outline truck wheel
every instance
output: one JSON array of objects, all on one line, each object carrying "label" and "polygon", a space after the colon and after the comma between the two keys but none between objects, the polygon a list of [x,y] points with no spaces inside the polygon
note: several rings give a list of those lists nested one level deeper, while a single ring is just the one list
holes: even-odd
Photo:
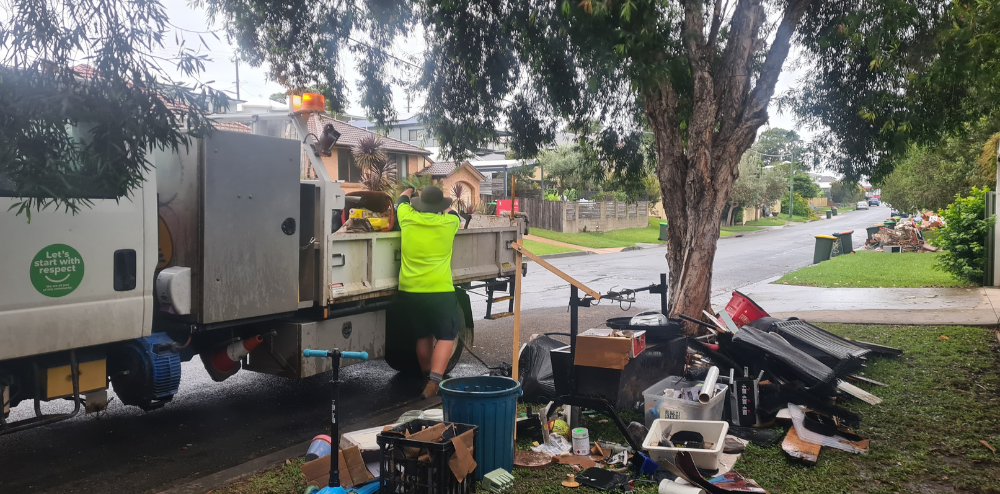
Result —
[{"label": "truck wheel", "polygon": [[[385,361],[391,368],[399,372],[419,375],[421,371],[415,352],[416,339],[407,332],[402,330],[403,326],[398,318],[402,316],[399,311],[388,310],[386,314],[386,336]],[[445,372],[451,372],[458,363],[466,345],[473,345],[473,326],[469,324],[471,320],[471,307],[468,296],[464,291],[459,291],[459,305],[462,312],[461,325],[452,355]]]}]

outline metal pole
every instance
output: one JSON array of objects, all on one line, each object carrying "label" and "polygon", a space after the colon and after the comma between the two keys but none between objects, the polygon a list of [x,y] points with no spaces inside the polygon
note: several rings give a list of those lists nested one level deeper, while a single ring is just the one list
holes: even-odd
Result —
[{"label": "metal pole", "polygon": [[668,304],[667,293],[667,277],[666,273],[660,273],[660,283],[662,286],[663,290],[660,294],[661,304],[661,313],[666,316],[669,316]]},{"label": "metal pole", "polygon": [[339,376],[340,350],[331,350],[333,367],[333,399],[331,407],[331,435],[330,476],[328,485],[331,489],[340,487],[339,472],[339,465],[337,452],[339,448],[340,439],[339,434],[337,406],[338,406],[340,386]]},{"label": "metal pole", "polygon": [[235,66],[236,74],[236,99],[239,100],[241,99],[240,94],[240,88],[239,65],[239,61],[238,57],[234,57]]},{"label": "metal pole", "polygon": [[789,217],[789,221],[791,221],[794,213],[794,152],[792,155],[792,161],[790,161],[790,186]]},{"label": "metal pole", "polygon": [[575,364],[575,356],[576,342],[579,328],[578,323],[578,318],[579,292],[577,286],[570,284],[571,293],[570,298],[570,332],[571,340],[570,351],[571,379],[570,386],[571,394],[575,394],[577,382],[577,372]]}]

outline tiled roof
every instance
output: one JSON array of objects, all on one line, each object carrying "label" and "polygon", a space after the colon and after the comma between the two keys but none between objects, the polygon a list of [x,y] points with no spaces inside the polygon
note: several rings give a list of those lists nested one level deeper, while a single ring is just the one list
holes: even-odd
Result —
[{"label": "tiled roof", "polygon": [[417,175],[429,175],[433,177],[448,176],[454,173],[461,168],[465,167],[473,172],[481,178],[479,179],[484,181],[485,177],[481,172],[471,165],[469,161],[465,161],[458,164],[454,162],[440,162],[434,163],[424,169],[417,172]]},{"label": "tiled roof", "polygon": [[[244,133],[252,133],[252,129],[248,126],[244,124],[236,122],[213,122],[215,128],[219,130]],[[86,64],[80,64],[71,69],[81,77],[87,79],[93,77],[96,71],[93,67]],[[186,105],[167,100],[163,100],[165,105],[169,110],[182,110],[186,109]]]},{"label": "tiled roof", "polygon": [[[340,135],[336,145],[342,147],[354,147],[364,137],[368,135],[373,135],[374,133],[335,119],[323,115],[313,114],[308,121],[308,128],[309,132],[317,136],[321,135],[323,126],[328,123],[332,123]],[[412,154],[429,155],[430,152],[422,148],[405,143],[388,137],[381,136],[382,146],[385,150]]]},{"label": "tiled roof", "polygon": [[246,133],[252,133],[252,129],[247,125],[237,122],[230,122],[214,122],[215,128],[219,130]]}]

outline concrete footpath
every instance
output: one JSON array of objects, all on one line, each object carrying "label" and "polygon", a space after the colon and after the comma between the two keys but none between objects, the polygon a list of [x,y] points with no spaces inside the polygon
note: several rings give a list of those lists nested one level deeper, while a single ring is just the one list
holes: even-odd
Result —
[{"label": "concrete footpath", "polygon": [[[795,317],[814,322],[873,324],[938,325],[1000,326],[1000,288],[988,287],[960,288],[824,288],[778,284],[770,284],[770,279],[739,290],[775,317]],[[714,306],[720,309],[727,303],[730,297],[728,293],[719,295],[713,299]]]}]

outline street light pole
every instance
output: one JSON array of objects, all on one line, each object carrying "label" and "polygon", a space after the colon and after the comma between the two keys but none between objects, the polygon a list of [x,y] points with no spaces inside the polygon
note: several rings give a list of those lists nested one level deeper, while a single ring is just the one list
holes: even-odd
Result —
[{"label": "street light pole", "polygon": [[[794,146],[791,151],[791,156],[792,160],[789,164],[790,170],[790,176],[789,199],[790,199],[789,206],[789,221],[792,221],[793,216],[794,212],[794,166],[795,152],[796,148]],[[799,142],[797,141],[792,141],[792,143]]]}]

